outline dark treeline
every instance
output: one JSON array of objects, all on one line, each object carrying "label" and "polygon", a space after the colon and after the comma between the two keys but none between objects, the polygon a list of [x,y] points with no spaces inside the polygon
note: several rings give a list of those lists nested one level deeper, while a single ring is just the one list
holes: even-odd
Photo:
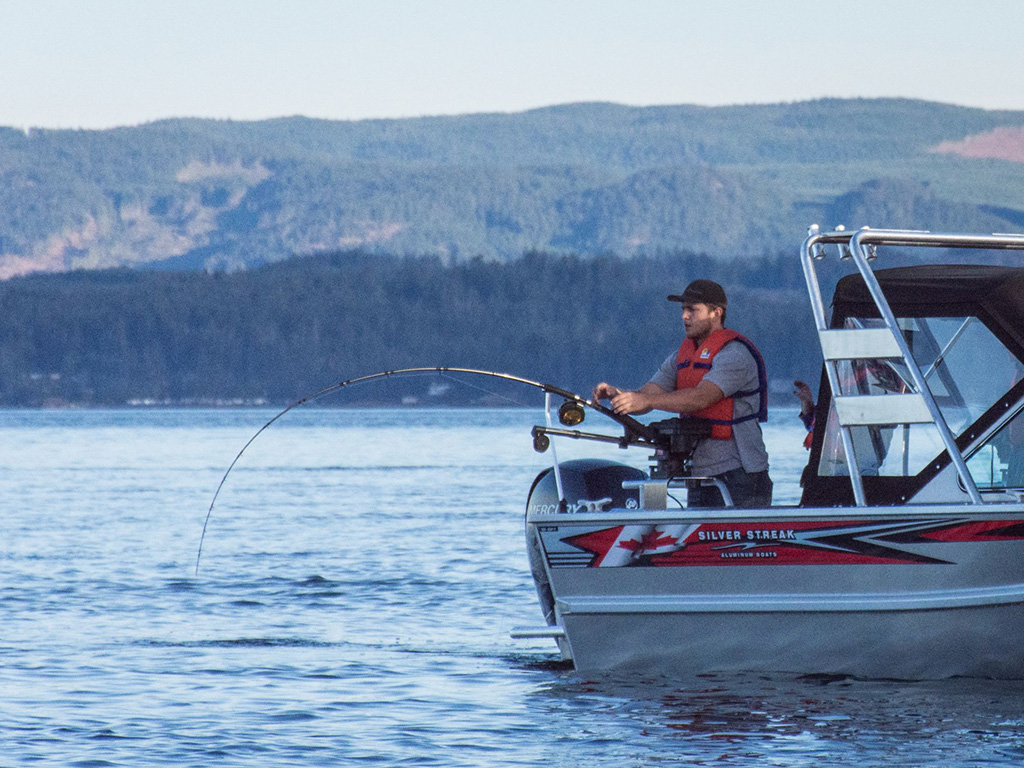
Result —
[{"label": "dark treeline", "polygon": [[[187,404],[236,400],[286,403],[340,380],[378,371],[413,366],[449,365],[503,371],[585,392],[600,378],[626,386],[639,386],[682,337],[679,306],[664,299],[696,277],[711,277],[726,286],[731,299],[727,324],[748,335],[762,348],[777,389],[796,376],[814,376],[819,365],[808,306],[796,254],[724,261],[687,253],[630,259],[532,254],[504,263],[475,259],[447,265],[433,258],[395,258],[350,252],[292,260],[249,271],[208,274],[118,270],[20,278],[0,284],[0,406],[57,404],[118,405],[137,400]],[[426,382],[405,381],[400,388],[364,388],[333,403],[393,402],[398,396],[425,395]],[[458,387],[456,392],[426,402],[479,402],[481,391]]]}]

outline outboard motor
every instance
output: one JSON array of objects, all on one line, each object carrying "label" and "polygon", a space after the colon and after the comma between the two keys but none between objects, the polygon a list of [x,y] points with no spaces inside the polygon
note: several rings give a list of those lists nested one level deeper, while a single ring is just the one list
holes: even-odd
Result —
[{"label": "outboard motor", "polygon": [[544,469],[534,481],[528,497],[527,510],[534,514],[552,514],[562,512],[594,512],[615,508],[639,508],[639,493],[637,489],[626,490],[622,488],[623,481],[646,479],[646,474],[642,470],[612,461],[595,459],[579,459],[559,463],[559,470],[564,498],[560,498],[553,468]]},{"label": "outboard motor", "polygon": [[[599,511],[616,508],[635,509],[639,507],[639,489],[626,490],[622,486],[624,481],[646,479],[647,475],[642,470],[612,461],[595,459],[578,459],[558,464],[564,499],[560,498],[553,468],[544,469],[534,481],[528,497],[527,514],[548,514]],[[527,551],[531,570],[546,623],[550,626],[556,625],[554,601],[545,569],[539,543],[526,527]]]}]

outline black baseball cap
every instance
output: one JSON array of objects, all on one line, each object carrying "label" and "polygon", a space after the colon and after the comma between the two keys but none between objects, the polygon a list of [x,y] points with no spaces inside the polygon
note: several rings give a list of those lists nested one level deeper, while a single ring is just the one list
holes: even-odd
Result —
[{"label": "black baseball cap", "polygon": [[667,296],[668,300],[685,304],[701,303],[723,307],[727,307],[727,298],[724,290],[721,285],[714,281],[703,279],[699,279],[691,282],[685,289],[682,294]]}]

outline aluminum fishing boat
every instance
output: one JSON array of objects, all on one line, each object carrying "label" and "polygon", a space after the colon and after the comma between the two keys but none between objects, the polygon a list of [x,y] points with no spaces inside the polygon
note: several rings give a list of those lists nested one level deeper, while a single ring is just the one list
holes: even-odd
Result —
[{"label": "aluminum fishing boat", "polygon": [[[801,504],[758,509],[687,507],[687,488],[714,480],[687,476],[687,458],[699,436],[688,418],[645,424],[624,417],[622,438],[577,431],[584,409],[567,399],[558,410],[562,424],[534,427],[535,448],[544,450],[552,437],[610,440],[655,451],[651,473],[606,460],[557,461],[538,476],[529,495],[526,514],[527,549],[547,626],[513,631],[515,637],[551,637],[580,671],[628,670],[674,674],[750,670],[916,679],[958,676],[1024,678],[1024,304],[1024,268],[1007,266],[1024,246],[1023,235],[964,235],[869,229],[821,232],[813,226],[800,252],[824,365]],[[826,264],[851,272],[837,282],[828,319],[817,272]],[[930,253],[944,265],[921,265],[921,255]],[[912,264],[877,270],[888,258]]]}]

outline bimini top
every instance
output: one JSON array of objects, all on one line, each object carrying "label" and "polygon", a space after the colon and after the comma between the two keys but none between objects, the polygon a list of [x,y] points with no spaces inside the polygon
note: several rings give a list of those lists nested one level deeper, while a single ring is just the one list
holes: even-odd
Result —
[{"label": "bimini top", "polygon": [[[895,314],[904,317],[977,316],[998,336],[1019,352],[1024,349],[1024,268],[986,265],[922,265],[875,270],[874,274]],[[848,317],[879,317],[879,312],[858,272],[843,278],[838,282],[833,299],[832,327],[840,327]]]}]

